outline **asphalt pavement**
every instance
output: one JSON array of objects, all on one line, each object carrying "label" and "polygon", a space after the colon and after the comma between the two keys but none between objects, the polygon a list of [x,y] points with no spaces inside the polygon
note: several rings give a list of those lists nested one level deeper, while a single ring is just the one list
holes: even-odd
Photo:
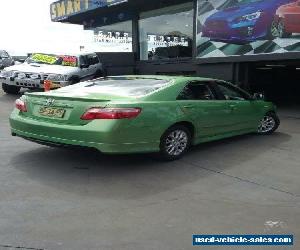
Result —
[{"label": "asphalt pavement", "polygon": [[[228,249],[300,249],[300,109],[284,109],[279,111],[282,123],[277,133],[269,136],[246,135],[194,147],[182,160],[171,162],[160,162],[149,155],[109,156],[90,150],[75,150],[55,149],[33,143],[10,135],[8,118],[17,97],[4,94],[0,90],[0,249],[13,249],[114,250],[123,249],[127,250]],[[295,247],[192,247],[192,234],[266,234],[293,234],[295,238]]]}]

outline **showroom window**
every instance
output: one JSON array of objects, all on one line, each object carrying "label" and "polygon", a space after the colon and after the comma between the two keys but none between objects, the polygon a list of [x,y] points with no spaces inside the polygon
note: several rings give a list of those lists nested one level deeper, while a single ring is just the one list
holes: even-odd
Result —
[{"label": "showroom window", "polygon": [[192,57],[193,27],[193,2],[178,5],[141,13],[139,23],[140,51],[140,60],[156,60],[177,58]]},{"label": "showroom window", "polygon": [[94,43],[97,48],[97,51],[106,52],[132,52],[132,21],[126,21],[124,22],[120,22],[115,24],[104,26],[94,28]]}]

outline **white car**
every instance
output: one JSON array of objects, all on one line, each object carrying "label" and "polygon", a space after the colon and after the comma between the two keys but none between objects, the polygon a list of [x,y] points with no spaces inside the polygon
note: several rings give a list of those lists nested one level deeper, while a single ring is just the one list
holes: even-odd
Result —
[{"label": "white car", "polygon": [[18,94],[21,88],[22,87],[32,89],[44,88],[44,80],[51,80],[54,88],[61,87],[77,83],[81,81],[92,79],[103,75],[103,70],[102,65],[96,53],[92,53],[76,55],[59,55],[38,53],[34,53],[22,64],[8,67],[3,70],[0,75],[0,79],[3,91],[9,94]]}]

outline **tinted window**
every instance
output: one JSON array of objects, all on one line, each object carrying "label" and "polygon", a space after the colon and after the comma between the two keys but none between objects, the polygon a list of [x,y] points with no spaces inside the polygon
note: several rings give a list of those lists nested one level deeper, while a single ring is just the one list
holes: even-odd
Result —
[{"label": "tinted window", "polygon": [[191,84],[186,85],[182,92],[180,94],[177,99],[180,100],[211,100],[215,99],[215,97],[212,91],[208,85],[204,83],[197,83],[199,84],[193,83],[189,83]]},{"label": "tinted window", "polygon": [[89,65],[88,64],[88,60],[87,56],[80,56],[80,60],[81,64]]},{"label": "tinted window", "polygon": [[[97,44],[99,48],[101,48],[105,47],[105,51],[110,52],[132,52],[132,21],[130,20],[131,21],[118,22],[110,25],[98,27],[94,28],[94,34],[95,44]],[[93,1],[96,2],[95,0]]]},{"label": "tinted window", "polygon": [[188,57],[192,57],[193,23],[193,3],[191,0],[190,2],[178,5],[175,5],[163,8],[140,13],[139,27],[140,53],[140,60],[157,60],[173,58]]},{"label": "tinted window", "polygon": [[103,93],[112,94],[123,96],[140,96],[148,94],[165,86],[170,82],[166,80],[156,79],[134,78],[133,79],[121,77],[113,77],[109,78],[100,79],[85,87],[96,87]]},{"label": "tinted window", "polygon": [[249,98],[246,93],[244,93],[240,90],[232,86],[228,85],[224,83],[218,83],[218,85],[219,89],[227,101],[228,100],[248,100]]},{"label": "tinted window", "polygon": [[87,57],[88,65],[94,65],[100,62],[99,61],[99,60],[97,55],[91,54],[93,55],[88,55]]}]

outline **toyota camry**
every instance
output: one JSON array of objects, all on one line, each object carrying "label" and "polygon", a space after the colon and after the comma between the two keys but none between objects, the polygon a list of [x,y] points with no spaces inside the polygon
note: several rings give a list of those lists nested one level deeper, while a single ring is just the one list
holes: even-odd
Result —
[{"label": "toyota camry", "polygon": [[102,78],[81,83],[48,92],[28,93],[16,101],[15,108],[10,117],[10,122],[12,134],[34,142],[51,146],[81,146],[95,148],[104,153],[121,153],[158,152],[164,159],[171,160],[178,159],[192,146],[200,143],[248,133],[270,134],[276,130],[279,125],[275,107],[272,103],[264,101],[259,95],[253,96],[229,83],[219,80],[197,77],[190,77],[158,76],[121,76]]}]

